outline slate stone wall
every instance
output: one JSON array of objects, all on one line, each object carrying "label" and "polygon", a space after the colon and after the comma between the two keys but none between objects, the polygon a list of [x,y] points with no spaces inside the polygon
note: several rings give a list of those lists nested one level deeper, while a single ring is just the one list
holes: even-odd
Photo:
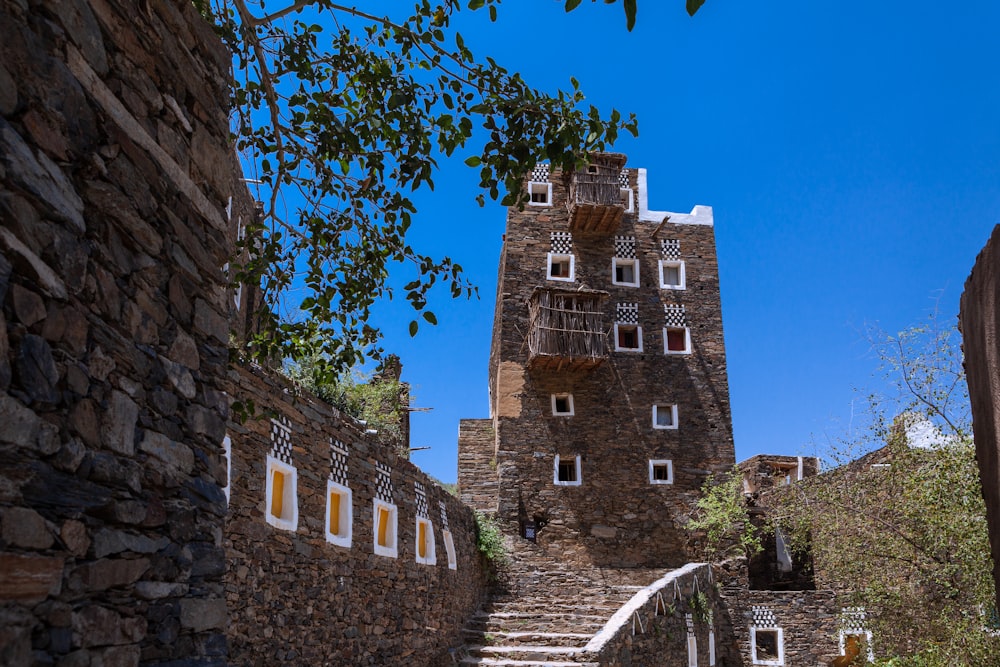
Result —
[{"label": "slate stone wall", "polygon": [[[553,206],[509,210],[498,290],[497,320],[491,357],[491,405],[497,433],[497,468],[494,475],[499,492],[498,514],[513,526],[531,520],[540,526],[537,543],[572,562],[609,567],[678,566],[690,560],[684,526],[707,473],[726,469],[734,463],[714,228],[709,224],[652,223],[626,212],[616,233],[602,236],[573,234],[571,251],[575,258],[574,282],[547,281],[547,253],[553,249],[551,233],[569,231],[565,181],[557,171],[551,175]],[[529,302],[536,287],[605,291],[604,320],[611,348],[607,361],[590,371],[528,369]],[[685,306],[694,351],[686,356],[663,354],[664,304]],[[637,304],[644,352],[614,352],[613,328],[619,303]],[[615,254],[615,235],[635,237],[640,288],[612,285],[612,258]],[[677,240],[686,270],[686,290],[659,289],[660,240]],[[554,456],[581,457],[582,483],[578,486],[554,485]],[[679,428],[673,431],[652,428],[652,405],[678,404]],[[649,484],[649,460],[672,460],[673,485]],[[575,414],[569,418],[552,415],[551,394],[572,393]],[[463,488],[481,484],[482,467],[470,471],[460,466],[459,481]],[[639,183],[637,170],[627,170],[633,192]]]},{"label": "slate stone wall", "polygon": [[1000,608],[1000,428],[1000,386],[996,380],[1000,375],[1000,340],[997,333],[1000,328],[1000,309],[998,305],[1000,282],[1000,226],[996,226],[988,242],[978,257],[965,286],[961,301],[959,321],[963,339],[963,350],[972,411],[974,435],[986,509],[994,567],[993,572],[995,582],[998,608]]},{"label": "slate stone wall", "polygon": [[[225,531],[227,555],[226,591],[231,610],[230,647],[233,664],[394,665],[450,665],[448,650],[461,645],[460,628],[485,599],[486,580],[476,548],[473,512],[387,445],[378,443],[330,406],[300,393],[280,379],[259,369],[237,368],[230,372],[234,395],[254,402],[259,418],[229,425],[232,448],[229,516]],[[294,532],[273,527],[266,522],[266,459],[273,449],[273,420],[289,425],[291,461],[298,475],[298,528]],[[394,558],[374,554],[373,499],[387,488],[379,480],[378,466],[390,469],[391,496],[398,513],[398,556]],[[331,475],[345,481],[352,493],[352,542],[349,548],[329,543],[326,538],[327,482]],[[417,484],[422,485],[436,544],[436,564],[416,563]],[[456,551],[456,569],[449,569],[443,533],[442,503]],[[331,452],[331,439],[347,453],[336,462]]]},{"label": "slate stone wall", "polygon": [[492,513],[496,511],[498,496],[496,475],[497,463],[495,453],[496,437],[492,419],[464,419],[459,422],[458,456],[458,467],[464,472],[459,478],[459,494],[462,501],[471,507],[486,512]]},{"label": "slate stone wall", "polygon": [[225,473],[220,448],[228,412],[225,384],[230,306],[222,270],[232,246],[227,213],[250,214],[229,140],[227,112],[229,55],[189,1],[135,3],[122,0],[0,0],[0,459],[0,664],[47,665],[224,664],[226,654],[222,535]]}]

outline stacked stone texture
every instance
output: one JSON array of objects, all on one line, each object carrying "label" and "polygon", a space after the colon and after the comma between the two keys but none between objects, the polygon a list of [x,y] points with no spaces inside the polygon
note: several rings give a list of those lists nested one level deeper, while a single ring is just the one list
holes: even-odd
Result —
[{"label": "stacked stone texture", "polygon": [[459,490],[462,502],[478,510],[492,513],[496,511],[497,493],[495,442],[496,438],[492,420],[486,419],[460,419],[458,446],[458,466],[463,473]]},{"label": "stacked stone texture", "polygon": [[223,533],[225,469],[219,455],[229,407],[225,392],[229,299],[222,270],[232,247],[226,210],[249,212],[230,145],[226,105],[230,56],[190,2],[1,0],[0,13],[0,458],[0,663],[53,665],[224,664],[226,656]]},{"label": "stacked stone texture", "polygon": [[[277,377],[258,369],[238,368],[230,372],[233,394],[255,404],[259,417],[230,425],[232,444],[230,508],[226,529],[227,562],[226,589],[231,611],[230,648],[233,664],[395,665],[450,665],[448,650],[461,645],[460,628],[486,598],[486,579],[476,546],[473,512],[389,446],[381,443],[326,404],[299,392]],[[292,462],[298,476],[299,523],[295,532],[275,528],[265,522],[266,458],[271,448],[271,418],[286,419],[291,428]],[[352,544],[348,549],[326,541],[327,483],[331,468],[330,438],[347,447],[346,482],[353,495]],[[377,462],[391,469],[392,499],[398,511],[398,558],[374,554],[373,503],[377,490]],[[415,562],[417,501],[415,482],[424,486],[436,544],[436,564],[430,565]],[[443,501],[454,542],[457,569],[449,570],[439,506]]]},{"label": "stacked stone texture", "polygon": [[[576,257],[574,282],[547,281],[547,254],[552,248],[551,233],[569,231],[566,180],[558,170],[551,175],[553,206],[509,210],[498,285],[496,325],[490,363],[492,412],[496,430],[498,511],[515,533],[520,522],[536,520],[543,524],[537,539],[578,563],[617,567],[680,565],[689,561],[684,525],[707,474],[733,465],[734,456],[713,226],[639,221],[635,214],[625,213],[618,231],[607,235],[572,235],[572,254]],[[610,294],[603,303],[605,328],[610,332],[618,303],[637,303],[644,352],[615,352],[611,335],[609,359],[591,371],[528,369],[529,300],[536,287],[574,290],[582,287]],[[664,355],[663,347],[664,307],[667,303],[685,306],[693,350],[689,355]],[[635,236],[640,288],[611,284],[615,235]],[[687,274],[686,290],[659,289],[660,239],[678,239]],[[578,487],[554,485],[554,456],[581,456],[582,482]],[[674,431],[652,428],[652,405],[678,404],[679,428]],[[650,459],[673,460],[673,485],[650,485],[648,467]],[[569,417],[552,416],[551,394],[572,393],[576,415]],[[460,488],[483,486],[481,465],[474,470],[460,469]],[[635,193],[638,172],[628,169],[629,183]]]}]

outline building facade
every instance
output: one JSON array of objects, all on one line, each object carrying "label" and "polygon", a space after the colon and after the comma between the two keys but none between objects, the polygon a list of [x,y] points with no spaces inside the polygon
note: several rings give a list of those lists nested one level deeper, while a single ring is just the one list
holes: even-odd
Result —
[{"label": "building facade", "polygon": [[543,165],[535,169],[527,186],[529,201],[523,209],[509,208],[501,259],[489,373],[491,419],[461,422],[459,485],[465,502],[498,514],[510,530],[583,564],[606,567],[679,566],[689,561],[684,525],[706,475],[732,467],[734,459],[712,210],[698,205],[689,215],[649,211],[645,170],[626,168],[623,154],[599,154],[577,172],[566,174]]}]

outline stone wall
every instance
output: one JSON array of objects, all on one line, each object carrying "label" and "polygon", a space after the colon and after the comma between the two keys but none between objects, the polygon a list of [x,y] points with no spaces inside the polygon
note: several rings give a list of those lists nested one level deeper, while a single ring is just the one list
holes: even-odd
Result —
[{"label": "stone wall", "polygon": [[497,443],[492,419],[462,419],[459,425],[458,450],[458,467],[465,472],[459,479],[459,495],[462,501],[471,507],[486,512],[495,512],[497,507],[498,493],[496,474],[497,463],[495,449]]},{"label": "stone wall", "polygon": [[997,302],[1000,297],[1000,225],[994,229],[989,241],[980,254],[966,283],[960,306],[960,326],[963,337],[963,350],[972,411],[974,435],[986,509],[994,567],[993,572],[997,594],[997,605],[1000,609],[1000,384],[996,381],[1000,374],[1000,340],[997,333],[1000,328],[1000,309]]},{"label": "stone wall", "polygon": [[[485,599],[486,579],[476,547],[473,512],[388,446],[377,443],[333,408],[296,391],[282,380],[259,369],[238,368],[230,371],[233,395],[254,402],[259,417],[230,425],[231,471],[229,516],[225,530],[227,554],[226,592],[232,612],[229,635],[232,661],[237,664],[394,665],[436,665],[450,663],[447,650],[461,645],[460,627]],[[297,472],[298,522],[293,531],[268,524],[268,457],[285,459]],[[327,487],[330,479],[350,489],[352,497],[350,546],[339,546],[327,540]],[[374,499],[391,499],[399,517],[396,557],[375,554]],[[416,562],[416,523],[419,512],[430,520],[437,558],[432,565]],[[446,524],[453,536],[456,568],[450,569],[443,530]]]},{"label": "stone wall", "polygon": [[[498,486],[498,515],[515,527],[532,521],[538,528],[537,543],[579,564],[612,567],[679,566],[689,561],[685,523],[706,476],[734,464],[718,274],[711,209],[698,206],[692,214],[651,215],[643,209],[646,198],[644,171],[629,169],[625,173],[637,204],[611,235],[575,234],[561,242],[552,237],[568,232],[567,182],[558,171],[548,177],[552,205],[509,210],[499,279],[497,311],[490,365],[491,410],[496,430],[496,470],[460,465],[459,485],[463,488]],[[532,365],[526,340],[530,329],[529,306],[537,287],[602,294],[603,322],[610,350],[600,365],[575,371],[570,364]],[[665,306],[683,306],[691,339],[690,354],[664,354]],[[637,322],[642,326],[642,352],[616,351],[613,326],[622,304],[635,305]],[[619,252],[616,237],[634,238],[631,250],[638,262],[638,287],[613,284],[612,258]],[[686,266],[685,289],[660,289],[658,261],[665,256],[664,241],[671,242]],[[548,275],[547,253],[562,244],[574,258],[574,280],[552,280]],[[581,476],[578,486],[554,484],[555,457],[565,462],[579,456]],[[658,429],[652,425],[653,404],[677,405],[678,428]],[[650,460],[672,462],[672,483],[650,483]],[[572,416],[553,415],[552,395],[572,394]]]},{"label": "stone wall", "polygon": [[0,9],[0,441],[0,663],[80,665],[223,664],[226,658],[222,536],[225,473],[220,449],[226,422],[225,370],[228,359],[228,299],[222,269],[231,248],[226,211],[250,211],[229,142],[226,102],[230,55],[188,1],[137,3],[120,0],[1,0]]}]

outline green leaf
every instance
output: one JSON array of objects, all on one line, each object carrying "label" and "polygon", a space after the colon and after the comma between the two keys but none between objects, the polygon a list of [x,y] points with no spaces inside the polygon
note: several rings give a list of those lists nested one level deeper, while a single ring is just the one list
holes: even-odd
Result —
[{"label": "green leaf", "polygon": [[470,0],[468,4],[468,8],[472,10],[477,10],[485,6],[485,0]]},{"label": "green leaf", "polygon": [[706,0],[686,0],[686,9],[689,16],[693,16],[702,6]]},{"label": "green leaf", "polygon": [[582,0],[566,0],[565,5],[565,12],[569,12],[573,10],[581,4]]},{"label": "green leaf", "polygon": [[481,165],[483,160],[478,156],[471,156],[465,160],[465,164],[470,167],[477,167]]},{"label": "green leaf", "polygon": [[415,319],[409,323],[409,334],[412,338],[415,336],[418,330],[418,323]]},{"label": "green leaf", "polygon": [[[624,0],[624,9],[627,21],[627,30],[631,32],[635,24],[637,7],[636,6],[636,0]],[[688,6],[690,6],[692,0],[688,0]],[[700,1],[704,3],[704,0]]]},{"label": "green leaf", "polygon": [[429,311],[425,311],[423,314],[424,319],[428,322],[433,325],[437,325],[437,321],[436,317],[433,313]]}]

